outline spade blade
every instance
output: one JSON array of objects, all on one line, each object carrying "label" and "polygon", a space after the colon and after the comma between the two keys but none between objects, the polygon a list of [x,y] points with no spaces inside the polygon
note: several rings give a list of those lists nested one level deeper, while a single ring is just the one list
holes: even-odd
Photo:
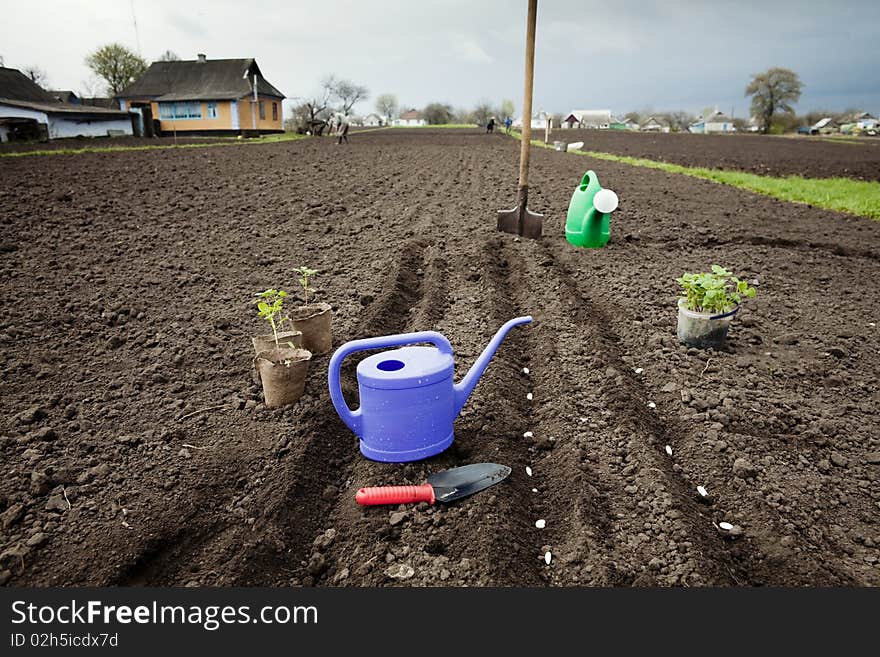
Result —
[{"label": "spade blade", "polygon": [[433,474],[428,477],[427,482],[433,487],[436,500],[445,503],[454,501],[481,491],[505,479],[512,472],[508,466],[492,463],[478,463],[459,467]]}]

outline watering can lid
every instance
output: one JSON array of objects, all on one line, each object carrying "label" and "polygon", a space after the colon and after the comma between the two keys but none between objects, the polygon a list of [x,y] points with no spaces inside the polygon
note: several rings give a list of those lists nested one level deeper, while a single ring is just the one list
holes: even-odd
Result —
[{"label": "watering can lid", "polygon": [[427,386],[453,376],[454,362],[452,356],[434,347],[404,347],[373,355],[360,362],[357,367],[357,377],[360,384],[371,388],[388,389],[404,389]]}]

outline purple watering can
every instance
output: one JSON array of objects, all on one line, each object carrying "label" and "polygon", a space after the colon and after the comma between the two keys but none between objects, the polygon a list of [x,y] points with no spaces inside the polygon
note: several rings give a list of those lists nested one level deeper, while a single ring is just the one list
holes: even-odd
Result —
[{"label": "purple watering can", "polygon": [[[532,318],[528,316],[510,320],[497,332],[460,383],[453,383],[454,364],[452,346],[443,335],[433,330],[350,341],[338,348],[331,358],[328,377],[330,395],[336,410],[344,422],[360,439],[360,450],[369,459],[386,462],[404,462],[420,460],[442,452],[452,443],[454,436],[453,423],[472,392],[502,340],[513,327],[531,322]],[[360,362],[357,367],[360,407],[352,412],[343,398],[340,381],[341,364],[345,357],[354,352],[413,344],[431,342],[433,347],[407,346],[373,355]]]}]

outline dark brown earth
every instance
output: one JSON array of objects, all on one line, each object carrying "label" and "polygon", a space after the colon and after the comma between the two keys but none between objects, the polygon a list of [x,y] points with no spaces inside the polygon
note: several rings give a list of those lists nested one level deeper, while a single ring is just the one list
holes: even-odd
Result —
[{"label": "dark brown earth", "polygon": [[[347,147],[317,139],[260,146],[0,159],[0,385],[0,444],[5,475],[0,480],[0,580],[7,585],[846,585],[880,585],[880,425],[878,419],[880,223],[783,202],[700,180],[544,150],[532,151],[532,208],[546,213],[546,237],[538,243],[495,232],[495,213],[514,200],[519,142],[474,131],[389,130],[357,135]],[[454,344],[459,378],[503,321],[530,312],[536,322],[510,333],[457,421],[455,445],[439,457],[408,465],[366,461],[330,404],[325,381],[329,355],[313,358],[305,397],[287,410],[266,411],[252,379],[250,335],[263,332],[250,302],[252,293],[269,286],[295,287],[294,266],[306,263],[319,270],[319,297],[335,306],[334,342],[412,330],[439,329]],[[720,263],[757,282],[758,296],[732,325],[728,352],[686,350],[675,341],[676,276]],[[492,460],[514,468],[508,480],[488,491],[448,507],[359,508],[353,494],[363,485],[421,483],[430,472],[465,463]],[[573,249],[561,235],[570,194],[588,165],[622,198],[608,247],[597,251]],[[740,538],[724,538],[713,524],[724,520],[743,528]],[[352,364],[343,384],[355,404]],[[698,501],[697,485],[706,486],[712,503]]]},{"label": "dark brown earth", "polygon": [[0,154],[12,152],[24,152],[50,150],[82,149],[142,146],[172,146],[176,144],[201,144],[236,140],[235,136],[223,135],[211,137],[180,135],[176,139],[172,136],[149,138],[129,137],[125,136],[115,137],[83,137],[63,139],[46,142],[3,142],[0,146]]},{"label": "dark brown earth", "polygon": [[[796,175],[812,178],[842,177],[863,180],[880,180],[880,139],[865,138],[837,143],[816,136],[784,137],[747,134],[723,135],[707,135],[684,133],[661,133],[625,132],[610,130],[555,130],[549,139],[570,142],[583,141],[585,150],[652,159],[688,166],[744,171],[761,175],[783,176]],[[536,130],[533,136],[543,139],[543,132]]]}]

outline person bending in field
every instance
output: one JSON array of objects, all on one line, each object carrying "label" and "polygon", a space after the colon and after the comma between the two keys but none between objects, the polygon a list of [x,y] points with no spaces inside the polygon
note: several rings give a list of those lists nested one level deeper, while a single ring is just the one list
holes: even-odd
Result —
[{"label": "person bending in field", "polygon": [[495,125],[495,118],[491,117],[488,122],[486,128],[487,134],[492,133],[493,133]]},{"label": "person bending in field", "polygon": [[348,143],[349,118],[340,112],[338,112],[335,117],[337,140],[337,144],[346,143]]}]

